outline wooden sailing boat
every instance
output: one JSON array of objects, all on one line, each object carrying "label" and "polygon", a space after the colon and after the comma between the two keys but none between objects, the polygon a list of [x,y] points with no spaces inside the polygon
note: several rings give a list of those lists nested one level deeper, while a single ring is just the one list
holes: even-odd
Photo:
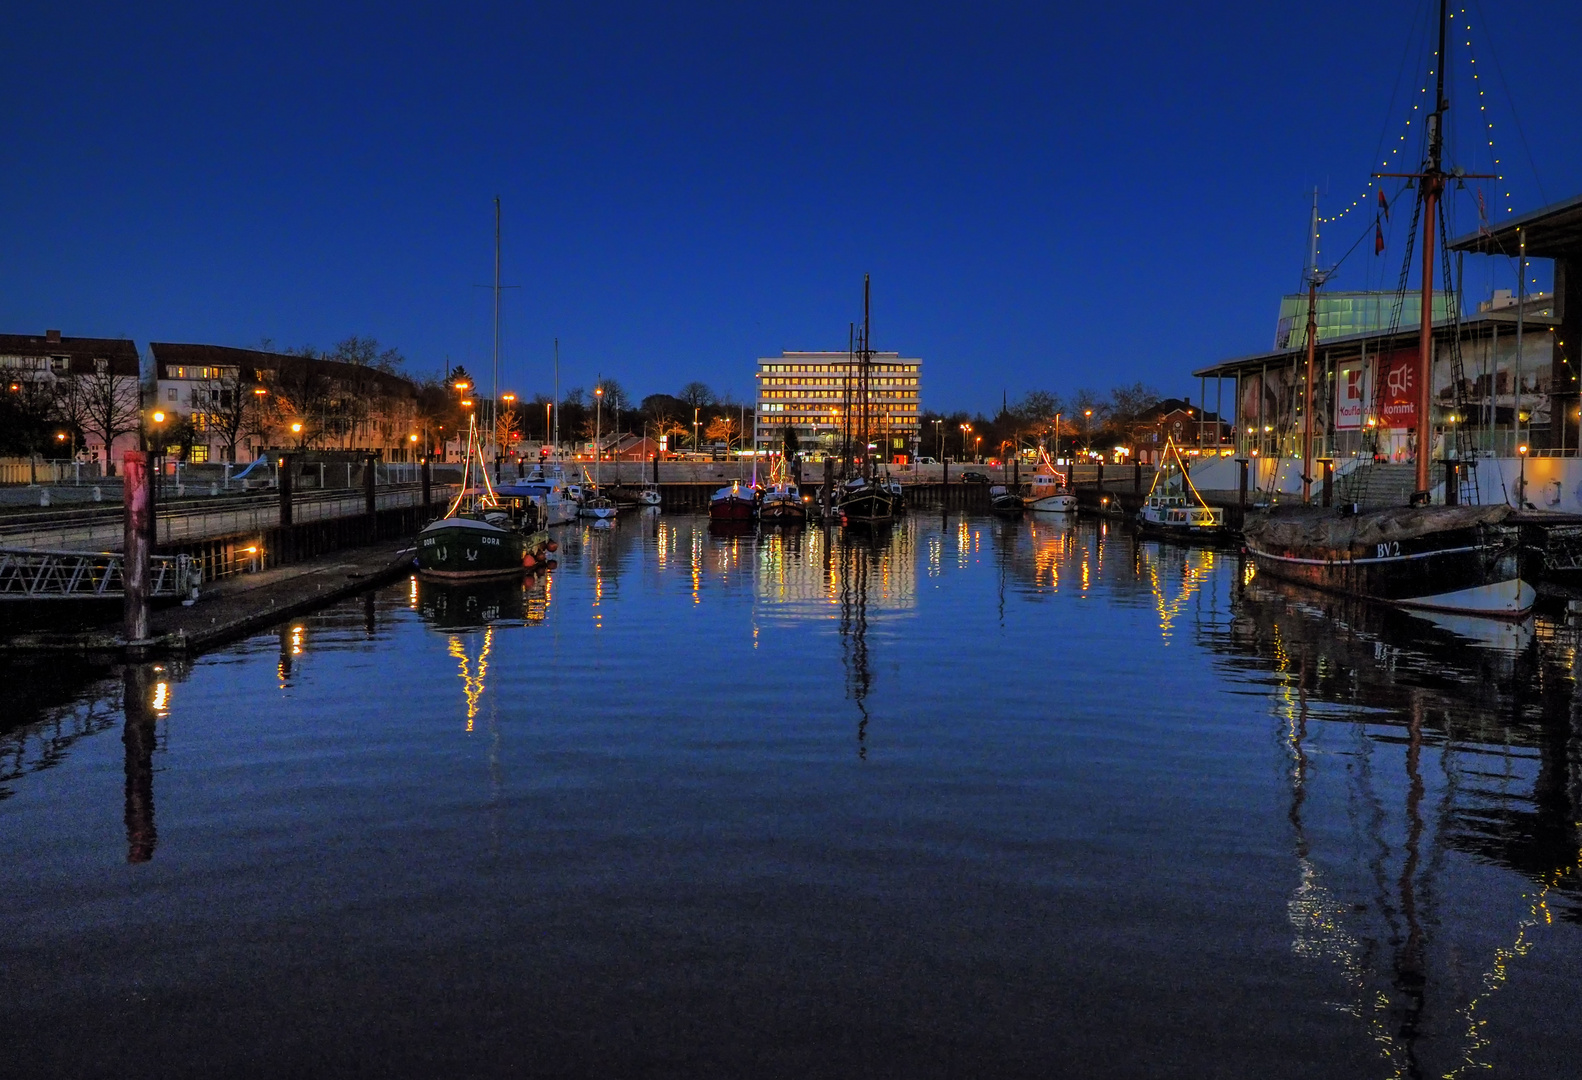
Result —
[{"label": "wooden sailing boat", "polygon": [[846,453],[843,467],[849,474],[835,494],[835,511],[844,525],[869,525],[891,522],[895,515],[895,495],[877,475],[870,441],[873,437],[871,409],[872,357],[870,330],[870,277],[864,276],[864,319],[862,332],[856,353],[857,379],[848,416],[862,459],[861,469],[850,475],[850,453]]},{"label": "wooden sailing boat", "polygon": [[507,576],[545,566],[554,547],[546,531],[525,532],[522,526],[537,524],[537,514],[525,520],[500,501],[492,488],[475,419],[470,418],[462,486],[442,518],[424,527],[418,536],[417,563],[421,574],[440,579],[472,579]]},{"label": "wooden sailing boat", "polygon": [[[1187,468],[1173,439],[1167,438],[1165,450],[1149,491],[1135,518],[1139,531],[1146,535],[1171,539],[1209,541],[1221,539],[1224,533],[1223,509],[1209,506],[1192,483]],[[1179,476],[1179,483],[1172,488],[1170,477]],[[1176,472],[1169,470],[1173,460]]]},{"label": "wooden sailing boat", "polygon": [[[1536,591],[1520,578],[1518,533],[1508,505],[1460,506],[1458,485],[1449,482],[1445,488],[1450,505],[1431,505],[1430,463],[1435,439],[1432,417],[1433,296],[1436,226],[1448,174],[1442,166],[1444,116],[1448,108],[1444,88],[1448,9],[1440,0],[1435,108],[1428,116],[1426,156],[1421,172],[1377,175],[1403,177],[1415,182],[1423,233],[1419,348],[1416,369],[1416,489],[1409,506],[1362,512],[1313,508],[1281,509],[1250,519],[1244,531],[1246,548],[1261,573],[1319,588],[1412,607],[1504,617],[1523,617],[1533,606]],[[1315,270],[1309,282],[1307,422],[1303,443],[1304,501],[1310,501],[1316,291],[1323,278]]]}]

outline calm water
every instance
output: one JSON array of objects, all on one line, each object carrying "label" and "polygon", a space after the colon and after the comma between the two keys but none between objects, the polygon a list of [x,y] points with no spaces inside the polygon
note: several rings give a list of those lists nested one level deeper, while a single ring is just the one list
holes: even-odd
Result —
[{"label": "calm water", "polygon": [[185,665],[95,670],[14,663],[0,693],[0,889],[7,928],[0,949],[0,1072],[35,1075],[984,1076],[1561,1076],[1582,1060],[1576,629],[1547,620],[1469,641],[1442,625],[1265,588],[1233,555],[1154,545],[1101,525],[925,516],[864,543],[814,529],[782,537],[712,536],[700,518],[631,518],[610,533],[564,532],[559,572],[526,588],[437,589],[406,581]]}]

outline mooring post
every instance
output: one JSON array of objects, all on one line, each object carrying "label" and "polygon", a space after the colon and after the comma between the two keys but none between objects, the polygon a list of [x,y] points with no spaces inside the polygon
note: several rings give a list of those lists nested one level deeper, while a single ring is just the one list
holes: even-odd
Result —
[{"label": "mooring post", "polygon": [[279,459],[278,484],[279,512],[279,525],[283,528],[289,528],[292,524],[292,493],[295,464],[294,455],[286,454]]},{"label": "mooring post", "polygon": [[127,643],[146,641],[150,636],[150,557],[152,544],[149,520],[152,514],[149,454],[143,451],[127,451],[124,456],[123,472],[124,518],[122,579],[123,583],[123,635]]},{"label": "mooring post", "polygon": [[1331,507],[1333,503],[1333,490],[1334,464],[1333,459],[1321,459],[1322,477],[1322,483],[1321,506],[1325,508]]},{"label": "mooring post", "polygon": [[826,456],[824,460],[824,472],[823,483],[822,506],[825,516],[829,516],[832,506],[833,490],[834,460]]},{"label": "mooring post", "polygon": [[1445,459],[1445,486],[1444,505],[1450,506],[1459,505],[1459,461],[1454,459]]},{"label": "mooring post", "polygon": [[1238,507],[1244,511],[1246,507],[1249,482],[1249,458],[1238,458],[1239,474]]},{"label": "mooring post", "polygon": [[1134,473],[1133,477],[1135,494],[1141,494],[1142,490],[1143,470],[1143,464],[1140,458],[1134,462]]},{"label": "mooring post", "polygon": [[429,512],[431,501],[432,473],[430,457],[425,456],[421,463],[421,498],[423,514],[425,518]]},{"label": "mooring post", "polygon": [[365,509],[368,519],[368,537],[371,542],[377,540],[376,458],[374,454],[364,456],[364,487]]}]

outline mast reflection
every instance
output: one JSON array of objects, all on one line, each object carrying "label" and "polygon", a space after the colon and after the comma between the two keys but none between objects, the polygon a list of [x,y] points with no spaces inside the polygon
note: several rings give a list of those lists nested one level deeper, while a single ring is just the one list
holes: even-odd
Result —
[{"label": "mast reflection", "polygon": [[[1289,808],[1298,880],[1287,904],[1296,955],[1333,964],[1348,988],[1341,1009],[1358,1019],[1397,1077],[1454,1076],[1494,1066],[1489,1054],[1499,1033],[1486,1021],[1488,999],[1506,983],[1515,960],[1528,954],[1555,919],[1582,923],[1581,869],[1574,635],[1542,620],[1525,635],[1490,634],[1490,640],[1523,642],[1517,649],[1469,641],[1445,626],[1396,610],[1289,588],[1264,589],[1254,576],[1234,596],[1231,622],[1199,621],[1200,639],[1219,652],[1271,668],[1276,675],[1281,736],[1289,764]],[[1467,887],[1467,869],[1450,870],[1459,855],[1459,865],[1503,871],[1509,884],[1503,891],[1483,875],[1475,902],[1441,903]],[[1327,853],[1315,842],[1311,818],[1344,806],[1344,821],[1323,820],[1318,835],[1332,837],[1349,823],[1356,840]],[[1458,924],[1445,912],[1471,910],[1476,917]]]},{"label": "mast reflection", "polygon": [[857,751],[859,759],[866,760],[866,740],[870,718],[867,702],[874,680],[868,649],[868,603],[870,575],[878,561],[879,547],[888,545],[888,531],[869,534],[854,530],[842,530],[835,542],[838,546],[839,630],[847,696],[856,705],[859,715],[857,731]]}]

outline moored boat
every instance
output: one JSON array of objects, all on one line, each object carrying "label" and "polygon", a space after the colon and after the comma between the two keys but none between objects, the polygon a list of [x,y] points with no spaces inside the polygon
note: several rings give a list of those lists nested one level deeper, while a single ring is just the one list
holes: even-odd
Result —
[{"label": "moored boat", "polygon": [[1332,509],[1304,507],[1281,508],[1250,520],[1244,530],[1245,547],[1261,574],[1318,588],[1414,608],[1502,617],[1522,617],[1534,606],[1535,589],[1520,577],[1520,530],[1508,520],[1513,511],[1508,505],[1418,506],[1345,514]]},{"label": "moored boat", "polygon": [[756,501],[754,489],[744,486],[739,481],[719,489],[711,496],[708,513],[711,521],[752,521],[756,514]]},{"label": "moored boat", "polygon": [[1024,498],[1027,509],[1041,513],[1071,513],[1077,510],[1077,500],[1066,485],[1064,476],[1053,469],[1041,467],[1034,475]]},{"label": "moored boat", "polygon": [[489,482],[475,424],[470,424],[462,489],[451,502],[443,517],[423,527],[418,536],[416,560],[420,573],[434,578],[463,580],[507,576],[546,565],[555,546],[545,531],[527,531],[540,520],[534,507],[530,516],[522,514],[519,507],[502,504]]},{"label": "moored boat", "polygon": [[989,492],[991,510],[999,513],[1012,514],[1020,514],[1025,508],[1025,503],[1023,497],[1007,485],[993,485]]},{"label": "moored boat", "polygon": [[527,477],[510,482],[497,488],[497,494],[504,498],[517,498],[529,501],[537,507],[541,524],[545,526],[553,526],[573,521],[577,516],[578,502],[570,490],[560,465],[549,464],[537,466]]},{"label": "moored boat", "polygon": [[785,481],[778,481],[770,484],[763,492],[760,500],[758,513],[760,520],[767,522],[791,523],[805,521],[807,516],[807,510],[796,484]]}]

